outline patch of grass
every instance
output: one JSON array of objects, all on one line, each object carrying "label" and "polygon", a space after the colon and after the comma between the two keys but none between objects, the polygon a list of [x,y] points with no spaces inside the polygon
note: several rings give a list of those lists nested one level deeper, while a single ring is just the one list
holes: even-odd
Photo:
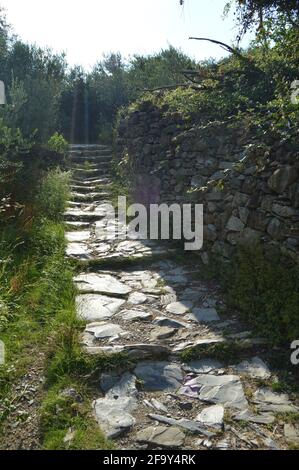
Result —
[{"label": "patch of grass", "polygon": [[[91,415],[90,397],[87,390],[84,389],[80,383],[74,382],[68,382],[65,380],[52,387],[48,393],[41,410],[41,432],[45,450],[72,450],[113,449],[113,444],[106,440],[95,420]],[[80,398],[79,400],[62,392],[68,389],[72,389],[76,391]]]},{"label": "patch of grass", "polygon": [[[76,293],[72,279],[76,268],[75,264],[65,260],[65,245],[63,224],[59,220],[57,213],[62,210],[68,189],[60,187],[58,200],[51,196],[57,189],[56,185],[51,183],[57,178],[52,175],[46,179],[47,192],[37,197],[39,203],[34,210],[36,214],[26,227],[12,227],[1,229],[0,236],[3,241],[0,246],[0,259],[4,261],[0,265],[0,287],[1,323],[0,338],[6,345],[6,364],[0,367],[0,425],[8,419],[17,394],[14,386],[34,362],[37,351],[43,353],[46,381],[41,412],[41,446],[47,449],[111,449],[111,444],[107,442],[91,414],[91,403],[94,392],[93,387],[99,376],[99,371],[117,368],[129,361],[121,355],[113,357],[98,357],[85,355],[79,346],[79,335],[84,325],[76,318],[75,305]],[[79,389],[83,399],[82,403],[77,403],[73,399],[61,396],[61,392],[67,385]],[[71,441],[65,442],[65,436],[70,429],[74,431]],[[59,174],[59,184],[67,181]],[[41,191],[46,190],[43,183]]]},{"label": "patch of grass", "polygon": [[204,350],[202,346],[196,346],[188,348],[180,353],[180,357],[181,361],[186,362],[197,359],[200,359],[210,357],[217,359],[221,361],[229,363],[235,360],[240,360],[240,352],[242,352],[242,348],[239,347],[237,343],[232,341],[222,342],[224,343],[213,344],[204,348]]},{"label": "patch of grass", "polygon": [[299,412],[289,412],[285,413],[278,413],[275,415],[277,420],[282,421],[285,423],[292,424],[297,424],[299,421]]},{"label": "patch of grass", "polygon": [[36,198],[35,204],[37,213],[42,215],[43,217],[53,221],[61,221],[65,210],[67,200],[69,199],[70,193],[69,187],[70,179],[70,174],[57,169],[47,173],[41,184],[41,186]]}]

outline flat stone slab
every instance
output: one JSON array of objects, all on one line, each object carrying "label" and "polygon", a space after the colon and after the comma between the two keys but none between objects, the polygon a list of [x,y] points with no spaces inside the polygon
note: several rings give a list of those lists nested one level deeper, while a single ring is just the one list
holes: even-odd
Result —
[{"label": "flat stone slab", "polygon": [[155,325],[163,327],[167,326],[168,327],[177,329],[184,328],[191,328],[191,325],[187,323],[183,322],[173,319],[165,317],[157,317],[153,322]]},{"label": "flat stone slab", "polygon": [[197,373],[199,374],[208,373],[214,370],[220,369],[223,368],[223,364],[221,364],[218,360],[206,358],[208,359],[195,360],[188,363],[182,365],[183,370],[187,372]]},{"label": "flat stone slab", "polygon": [[177,331],[176,329],[166,326],[162,327],[158,327],[151,331],[150,340],[152,341],[163,340],[169,338],[174,335]]},{"label": "flat stone slab", "polygon": [[176,363],[172,363],[164,361],[162,362],[147,362],[139,363],[135,369],[134,372],[138,379],[142,381],[144,390],[151,391],[174,390],[181,386],[183,379],[183,375],[180,367]]},{"label": "flat stone slab", "polygon": [[136,437],[136,441],[142,443],[149,444],[150,446],[154,446],[173,449],[173,448],[177,448],[182,446],[184,442],[185,435],[180,429],[176,427],[154,426],[150,426],[137,433]]},{"label": "flat stone slab", "polygon": [[297,412],[298,408],[292,404],[287,394],[281,394],[273,392],[270,388],[265,387],[259,389],[254,393],[253,398],[253,402],[257,404],[260,411],[266,412],[270,411],[280,413]]},{"label": "flat stone slab", "polygon": [[129,295],[128,300],[129,303],[135,305],[139,305],[145,303],[147,300],[147,296],[144,294],[140,292],[134,292]]},{"label": "flat stone slab", "polygon": [[287,423],[284,426],[284,434],[286,441],[290,444],[295,444],[297,447],[299,444],[299,428],[298,424],[296,425],[295,425]]},{"label": "flat stone slab", "polygon": [[150,408],[152,408],[160,412],[168,413],[168,411],[165,405],[159,401],[154,398],[153,398],[149,400],[143,400],[144,404]]},{"label": "flat stone slab", "polygon": [[85,328],[85,332],[92,334],[94,338],[98,340],[102,339],[109,338],[119,337],[120,335],[124,335],[124,330],[118,325],[110,323],[101,323],[95,322],[97,323],[91,323]]},{"label": "flat stone slab", "polygon": [[129,358],[136,360],[143,360],[148,359],[159,358],[163,356],[170,356],[171,351],[168,347],[160,344],[144,344],[126,344],[122,345],[102,346],[95,346],[86,348],[86,352],[93,355],[98,354],[110,354],[123,353],[127,354]]},{"label": "flat stone slab", "polygon": [[196,418],[196,421],[199,421],[202,425],[213,428],[220,429],[223,427],[224,417],[224,409],[223,405],[214,405],[209,407],[208,407],[201,411]]},{"label": "flat stone slab", "polygon": [[108,274],[88,273],[90,274],[81,274],[75,277],[74,281],[78,290],[81,292],[106,294],[123,296],[128,294],[132,291],[131,287],[124,284],[118,280],[114,277]]},{"label": "flat stone slab", "polygon": [[272,424],[275,420],[275,416],[269,412],[267,413],[254,414],[249,410],[244,410],[234,415],[233,418],[234,419],[238,421],[243,421],[255,423],[260,424]]},{"label": "flat stone slab", "polygon": [[188,319],[190,319],[198,322],[201,323],[201,322],[206,323],[212,322],[221,320],[215,308],[196,308],[194,309],[193,309],[191,314],[188,315]]},{"label": "flat stone slab", "polygon": [[190,397],[197,398],[202,401],[211,403],[220,404],[226,407],[241,409],[248,409],[248,403],[244,394],[242,384],[238,376],[230,375],[226,375],[218,376],[206,374],[202,374],[190,380],[180,389],[179,393]]},{"label": "flat stone slab", "polygon": [[94,322],[108,319],[118,312],[125,303],[125,300],[110,297],[97,294],[85,294],[76,296],[76,308],[77,314],[79,318],[88,322]]},{"label": "flat stone slab", "polygon": [[179,353],[187,349],[192,348],[196,348],[199,350],[205,350],[209,348],[210,346],[226,342],[225,338],[220,337],[217,337],[213,338],[209,338],[192,341],[189,341],[183,342],[179,344],[174,348],[173,349],[173,353]]},{"label": "flat stone slab", "polygon": [[167,312],[177,315],[182,315],[189,311],[192,308],[193,304],[192,302],[188,301],[184,301],[180,302],[175,302],[168,304],[166,308]]},{"label": "flat stone slab", "polygon": [[66,254],[68,257],[84,259],[90,259],[92,255],[92,250],[84,243],[77,243],[73,242],[75,243],[68,243],[66,250]]},{"label": "flat stone slab", "polygon": [[136,387],[136,379],[131,373],[125,373],[121,378],[108,392],[104,398],[101,398],[93,402],[93,409],[98,423],[107,438],[115,438],[129,430],[135,424],[135,419],[132,415],[132,412],[137,408],[138,404],[137,398],[138,394]]},{"label": "flat stone slab", "polygon": [[151,313],[135,310],[122,310],[124,311],[120,312],[119,316],[121,316],[123,320],[128,321],[136,322],[139,321],[149,321],[152,319],[152,315]]},{"label": "flat stone slab", "polygon": [[186,430],[190,433],[195,434],[199,433],[209,437],[213,436],[213,433],[212,433],[207,430],[198,422],[191,420],[183,418],[171,418],[166,416],[154,414],[150,414],[149,417],[154,420],[159,422],[173,426],[177,426]]},{"label": "flat stone slab", "polygon": [[235,371],[239,374],[244,374],[249,376],[253,378],[257,378],[266,379],[270,377],[271,373],[268,367],[264,362],[263,360],[258,357],[254,357],[254,358],[247,360],[243,361],[239,364],[236,366],[234,366]]},{"label": "flat stone slab", "polygon": [[65,236],[67,241],[70,242],[81,242],[86,241],[90,239],[91,234],[89,230],[83,230],[85,231],[80,231],[66,232]]}]

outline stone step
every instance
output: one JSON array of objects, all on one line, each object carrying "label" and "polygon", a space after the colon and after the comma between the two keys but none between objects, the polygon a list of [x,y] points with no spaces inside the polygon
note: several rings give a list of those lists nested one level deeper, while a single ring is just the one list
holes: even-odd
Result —
[{"label": "stone step", "polygon": [[81,222],[94,221],[101,220],[106,214],[106,212],[99,210],[90,211],[74,208],[69,208],[64,214],[64,221],[68,222],[69,221],[76,221]]},{"label": "stone step", "polygon": [[101,160],[101,158],[107,158],[111,159],[112,157],[112,153],[111,149],[104,149],[100,150],[84,150],[86,151],[80,150],[73,150],[69,152],[69,156],[72,158],[97,160]]},{"label": "stone step", "polygon": [[72,172],[75,178],[81,179],[87,177],[94,177],[103,175],[103,172],[107,170],[109,168],[109,164],[104,163],[100,165],[99,165],[95,168],[90,168],[80,167],[74,168],[73,167]]},{"label": "stone step", "polygon": [[77,230],[85,229],[89,227],[90,227],[90,223],[88,222],[69,221],[65,221],[65,225],[68,229]]},{"label": "stone step", "polygon": [[96,185],[92,185],[72,184],[71,186],[70,184],[71,191],[75,193],[84,193],[84,194],[93,192],[91,193],[97,192],[97,187]]},{"label": "stone step", "polygon": [[92,192],[84,193],[76,192],[72,192],[71,194],[73,201],[74,201],[79,204],[82,202],[100,202],[102,199],[107,198],[110,196],[110,192]]},{"label": "stone step", "polygon": [[69,156],[72,158],[77,158],[82,159],[86,158],[95,159],[108,158],[112,157],[112,150],[108,148],[107,149],[97,150],[80,151],[76,150],[72,150],[68,152]]},{"label": "stone step", "polygon": [[71,171],[78,170],[85,170],[98,169],[105,165],[107,165],[110,163],[103,161],[105,162],[94,163],[86,162],[88,163],[82,161],[82,163],[78,163],[74,164],[75,163],[69,164],[69,169],[73,170]]},{"label": "stone step", "polygon": [[100,177],[102,178],[94,177],[89,177],[82,180],[77,180],[74,178],[72,179],[72,183],[75,185],[83,186],[97,185],[101,186],[105,185],[106,186],[110,186],[112,183],[111,179],[108,177]]},{"label": "stone step", "polygon": [[82,185],[82,186],[86,185],[91,182],[91,185],[98,184],[98,185],[102,185],[102,183],[97,183],[93,182],[96,180],[103,179],[103,178],[108,179],[110,178],[110,173],[109,175],[107,171],[104,172],[99,170],[98,174],[95,175],[91,177],[90,178],[83,174],[79,172],[77,172],[74,174],[74,178],[72,179],[72,183],[76,182],[74,181],[78,182],[78,185]]},{"label": "stone step", "polygon": [[73,150],[79,150],[83,151],[92,150],[105,149],[110,148],[110,146],[101,144],[70,144],[69,148],[70,148],[71,152]]}]

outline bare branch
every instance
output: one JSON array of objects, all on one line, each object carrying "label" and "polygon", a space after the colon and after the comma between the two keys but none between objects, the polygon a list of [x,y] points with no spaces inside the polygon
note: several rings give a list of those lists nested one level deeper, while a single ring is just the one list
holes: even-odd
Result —
[{"label": "bare branch", "polygon": [[184,84],[180,84],[163,86],[151,89],[139,89],[139,91],[146,92],[151,92],[163,90],[169,90],[178,88],[182,87],[187,88],[191,88],[196,90],[200,90],[201,89],[200,87],[196,87],[186,83]]},{"label": "bare branch", "polygon": [[192,40],[207,41],[213,43],[220,46],[225,50],[235,55],[241,60],[247,63],[251,63],[251,62],[248,58],[243,55],[236,49],[220,41],[208,38],[189,37],[190,40]]}]

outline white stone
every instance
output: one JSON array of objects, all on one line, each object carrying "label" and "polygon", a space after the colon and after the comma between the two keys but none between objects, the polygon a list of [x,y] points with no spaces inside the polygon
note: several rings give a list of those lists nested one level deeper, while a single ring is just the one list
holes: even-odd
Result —
[{"label": "white stone", "polygon": [[253,378],[257,378],[266,379],[270,377],[271,373],[267,365],[258,357],[251,358],[253,359],[242,361],[241,363],[234,367],[237,373],[241,374],[245,374]]},{"label": "white stone", "polygon": [[221,320],[215,308],[194,308],[189,316],[188,314],[188,319],[196,321],[200,323],[200,322],[207,323]]},{"label": "white stone", "polygon": [[137,305],[145,303],[147,299],[147,297],[145,294],[138,292],[133,292],[133,293],[129,295],[128,301],[130,304]]},{"label": "white stone", "polygon": [[94,337],[96,339],[102,339],[116,337],[124,333],[123,329],[118,325],[113,324],[109,323],[100,323],[97,322],[93,323],[89,323],[85,330],[87,333],[91,333]]},{"label": "white stone", "polygon": [[190,310],[191,307],[192,309],[193,303],[188,301],[184,301],[182,302],[174,302],[167,305],[166,310],[171,313],[176,315],[180,315],[184,314]]},{"label": "white stone", "polygon": [[78,289],[80,292],[95,293],[107,294],[122,295],[126,295],[132,291],[131,287],[127,286],[119,281],[114,277],[107,274],[102,274],[90,273],[88,274],[81,274],[75,277],[74,280]]},{"label": "white stone", "polygon": [[67,241],[70,242],[81,242],[89,240],[90,236],[91,235],[89,229],[87,232],[87,230],[85,231],[80,231],[66,232],[65,236]]},{"label": "white stone", "polygon": [[152,319],[152,315],[150,313],[136,310],[124,310],[118,315],[120,316],[124,319],[122,320],[131,321],[148,321]]},{"label": "white stone", "polygon": [[138,393],[136,387],[136,378],[131,374],[125,373],[119,382],[110,389],[104,398],[101,398],[93,402],[93,408],[99,425],[108,438],[114,438],[128,431],[135,424],[135,419],[132,415],[132,413],[137,407],[138,403],[137,399]]},{"label": "white stone", "polygon": [[84,295],[78,295],[76,298],[76,308],[78,317],[88,322],[94,322],[107,319],[116,314],[125,303],[125,300],[121,299],[113,298],[106,296],[94,294],[86,294]]},{"label": "white stone", "polygon": [[76,258],[78,257],[87,259],[91,257],[92,250],[85,244],[83,243],[68,243],[66,250],[66,252],[67,256]]},{"label": "white stone", "polygon": [[216,405],[203,409],[196,418],[196,421],[198,421],[204,425],[211,427],[218,428],[222,428],[224,419],[224,407],[221,405]]}]

